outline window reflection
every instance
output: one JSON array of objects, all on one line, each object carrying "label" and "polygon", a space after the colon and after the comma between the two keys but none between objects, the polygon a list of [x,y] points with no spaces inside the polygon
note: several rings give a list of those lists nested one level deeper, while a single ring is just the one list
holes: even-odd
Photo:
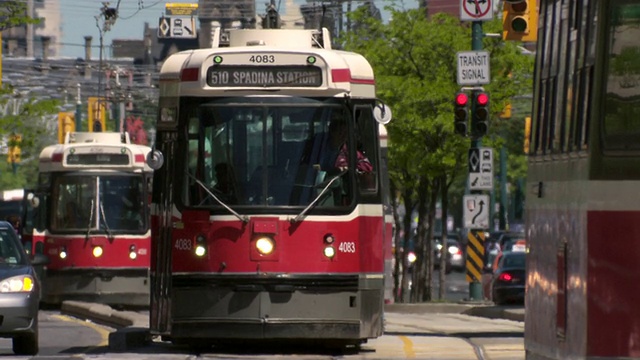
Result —
[{"label": "window reflection", "polygon": [[[274,97],[270,98],[227,98],[202,103],[190,104],[191,113],[186,115],[189,122],[188,139],[187,178],[183,202],[190,206],[214,207],[222,205],[210,196],[209,191],[226,205],[279,206],[306,206],[314,200],[333,177],[340,175],[319,202],[317,207],[349,206],[353,200],[352,182],[357,178],[353,169],[349,169],[347,174],[340,174],[340,169],[326,165],[335,163],[323,161],[328,151],[330,119],[336,114],[349,120],[349,141],[358,145],[348,147],[349,157],[355,161],[355,149],[363,150],[358,131],[366,128],[368,140],[363,146],[374,154],[375,146],[370,142],[373,125],[364,126],[372,119],[361,113],[362,123],[357,125],[349,111],[336,99],[322,101],[305,98]],[[206,191],[195,179],[206,185]]]},{"label": "window reflection", "polygon": [[108,232],[145,232],[147,227],[145,197],[146,192],[144,178],[140,175],[104,175],[102,176],[61,176],[54,179],[52,208],[55,209],[51,220],[52,224],[52,231],[86,231],[90,230]]},{"label": "window reflection", "polygon": [[612,20],[609,29],[609,52],[606,79],[606,90],[604,118],[605,148],[619,150],[640,148],[638,140],[640,133],[640,4],[623,1],[614,1],[611,6]]}]

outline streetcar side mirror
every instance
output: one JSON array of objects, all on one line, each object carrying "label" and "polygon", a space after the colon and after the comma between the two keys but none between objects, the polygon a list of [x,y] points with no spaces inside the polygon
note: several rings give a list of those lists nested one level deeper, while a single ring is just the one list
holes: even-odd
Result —
[{"label": "streetcar side mirror", "polygon": [[158,150],[154,150],[150,152],[149,152],[147,156],[146,161],[149,167],[154,170],[157,170],[163,166],[164,160],[163,154]]},{"label": "streetcar side mirror", "polygon": [[32,193],[30,193],[27,195],[27,199],[31,207],[34,208],[34,209],[38,207],[40,202],[39,198]]},{"label": "streetcar side mirror", "polygon": [[392,118],[392,113],[390,107],[383,103],[381,103],[375,106],[374,105],[373,113],[375,120],[379,123],[384,125],[390,122]]}]

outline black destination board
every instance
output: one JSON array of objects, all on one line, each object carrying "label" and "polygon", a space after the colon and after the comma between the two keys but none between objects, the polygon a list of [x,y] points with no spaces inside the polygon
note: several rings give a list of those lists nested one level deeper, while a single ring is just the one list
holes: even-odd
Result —
[{"label": "black destination board", "polygon": [[212,87],[318,87],[322,85],[322,72],[320,68],[311,66],[274,66],[270,67],[258,66],[213,66],[208,69],[207,76],[207,84]]},{"label": "black destination board", "polygon": [[129,165],[130,162],[128,154],[101,154],[91,153],[89,154],[71,154],[67,155],[67,164],[70,165]]}]

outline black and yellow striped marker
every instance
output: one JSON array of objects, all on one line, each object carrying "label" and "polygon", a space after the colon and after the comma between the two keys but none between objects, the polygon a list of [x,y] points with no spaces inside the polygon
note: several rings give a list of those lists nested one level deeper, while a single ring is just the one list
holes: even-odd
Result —
[{"label": "black and yellow striped marker", "polygon": [[466,278],[467,282],[481,282],[484,265],[485,253],[485,249],[484,245],[485,241],[485,232],[482,230],[472,230],[468,232],[467,254],[466,261]]}]

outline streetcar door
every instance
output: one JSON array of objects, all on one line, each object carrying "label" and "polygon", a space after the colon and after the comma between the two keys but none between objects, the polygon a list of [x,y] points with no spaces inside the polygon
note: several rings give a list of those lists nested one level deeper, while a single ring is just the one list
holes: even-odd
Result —
[{"label": "streetcar door", "polygon": [[[150,329],[151,333],[168,335],[171,331],[171,269],[172,247],[172,211],[174,200],[173,188],[175,188],[174,181],[174,167],[177,162],[168,160],[165,164],[154,172],[152,195],[152,201],[153,207],[151,220],[152,228],[152,242],[151,246],[152,252],[150,271]],[[176,132],[159,133],[157,142],[159,151],[167,158],[176,158]]]}]

